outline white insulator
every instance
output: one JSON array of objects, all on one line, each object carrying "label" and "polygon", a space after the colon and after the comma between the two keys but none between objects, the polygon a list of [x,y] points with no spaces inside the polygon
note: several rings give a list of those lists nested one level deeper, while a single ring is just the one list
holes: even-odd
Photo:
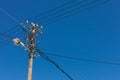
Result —
[{"label": "white insulator", "polygon": [[36,27],[38,27],[38,24],[36,24]]},{"label": "white insulator", "polygon": [[32,25],[35,23],[31,22],[31,26]]},{"label": "white insulator", "polygon": [[41,29],[43,29],[43,26],[41,26]]},{"label": "white insulator", "polygon": [[27,25],[29,21],[27,19],[26,21]]},{"label": "white insulator", "polygon": [[33,26],[35,26],[34,22],[32,25]]}]

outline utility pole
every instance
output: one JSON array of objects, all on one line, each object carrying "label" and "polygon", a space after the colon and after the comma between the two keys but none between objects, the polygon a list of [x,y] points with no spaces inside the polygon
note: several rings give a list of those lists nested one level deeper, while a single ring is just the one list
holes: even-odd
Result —
[{"label": "utility pole", "polygon": [[[43,27],[41,26],[42,27],[38,27],[38,25],[33,23],[28,23],[28,22],[27,20],[24,27],[29,29],[27,30],[26,34],[27,33],[26,39],[25,37],[26,43],[25,44],[21,42],[19,38],[14,38],[13,41],[14,44],[21,47],[24,47],[26,51],[27,50],[29,53],[29,60],[28,73],[28,79],[26,80],[32,80],[32,72],[33,64],[33,60],[35,56],[36,47],[35,43],[38,41],[35,39],[35,35],[36,37],[37,33],[41,33],[42,35],[42,31]],[[27,44],[27,48],[26,46]]]},{"label": "utility pole", "polygon": [[28,35],[29,41],[26,43],[28,43],[29,49],[29,62],[28,75],[28,80],[32,80],[32,72],[33,62],[34,52],[35,42],[36,41],[35,38],[36,31],[35,33],[36,29],[35,31],[36,28],[35,25],[31,25],[30,28],[31,29],[30,32],[29,37]]},{"label": "utility pole", "polygon": [[26,80],[32,80],[32,72],[33,64],[33,60],[36,56],[36,52],[38,54],[44,59],[51,63],[64,74],[71,80],[73,80],[72,77],[67,74],[57,63],[52,60],[46,55],[42,52],[41,53],[40,49],[37,48],[36,43],[37,42],[36,37],[37,33],[41,33],[42,35],[42,31],[43,27],[42,26],[40,27],[37,26],[39,25],[32,23],[29,24],[27,20],[24,27],[23,25],[24,29],[26,28],[27,30],[26,34],[27,32],[27,36],[25,37],[26,43],[25,44],[21,42],[19,38],[14,38],[13,41],[14,44],[21,47],[24,47],[26,51],[27,50],[29,53],[29,60],[28,75],[28,79]]}]

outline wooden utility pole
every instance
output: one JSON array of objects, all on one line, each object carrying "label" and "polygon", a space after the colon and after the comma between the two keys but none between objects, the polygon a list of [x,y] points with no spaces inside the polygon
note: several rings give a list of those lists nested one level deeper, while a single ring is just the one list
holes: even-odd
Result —
[{"label": "wooden utility pole", "polygon": [[30,27],[31,27],[30,33],[28,37],[29,41],[28,40],[29,50],[30,50],[29,53],[29,62],[28,75],[28,80],[32,80],[32,72],[33,62],[34,54],[35,40],[35,33],[36,35],[35,29],[36,29],[35,25],[31,25]]},{"label": "wooden utility pole", "polygon": [[28,74],[28,79],[26,80],[32,80],[32,72],[33,64],[33,60],[35,56],[36,50],[36,44],[35,46],[36,41],[35,37],[37,34],[38,33],[42,34],[42,31],[43,27],[42,26],[40,27],[39,28],[38,24],[30,23],[30,25],[28,21],[26,21],[25,26],[22,27],[27,28],[27,30],[29,29],[28,33],[27,31],[27,37],[26,35],[25,38],[26,44],[22,43],[19,38],[15,38],[13,39],[13,43],[17,46],[19,46],[25,48],[25,50],[29,51],[29,61]]},{"label": "wooden utility pole", "polygon": [[29,63],[28,76],[28,80],[32,80],[32,72],[33,60],[33,53],[30,53]]}]

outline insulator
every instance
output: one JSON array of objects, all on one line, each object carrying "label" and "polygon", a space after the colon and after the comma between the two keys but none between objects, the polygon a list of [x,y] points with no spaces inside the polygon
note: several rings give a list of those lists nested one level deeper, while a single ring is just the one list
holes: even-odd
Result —
[{"label": "insulator", "polygon": [[36,27],[38,27],[38,24],[36,24]]},{"label": "insulator", "polygon": [[31,26],[32,25],[35,23],[31,22]]},{"label": "insulator", "polygon": [[41,26],[41,29],[43,29],[43,26]]},{"label": "insulator", "polygon": [[33,26],[35,26],[34,22],[32,25]]},{"label": "insulator", "polygon": [[30,21],[26,20],[26,24],[30,23],[28,22]]}]

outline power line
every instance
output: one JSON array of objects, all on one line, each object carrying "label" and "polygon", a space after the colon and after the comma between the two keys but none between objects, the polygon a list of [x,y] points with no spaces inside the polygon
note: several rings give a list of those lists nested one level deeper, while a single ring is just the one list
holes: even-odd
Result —
[{"label": "power line", "polygon": [[12,39],[14,38],[4,33],[0,32],[0,34],[10,39]]},{"label": "power line", "polygon": [[51,10],[53,12],[66,6],[67,5],[68,5],[77,1],[78,0],[70,0],[70,1],[66,3],[56,7],[49,10],[36,16],[32,18],[27,19],[29,20],[33,20],[37,19],[41,17],[41,15],[48,15],[46,14],[51,13]]},{"label": "power line", "polygon": [[[14,38],[14,36],[18,36],[19,34],[19,36],[23,34],[24,34],[22,30],[20,29],[18,28],[20,27],[15,26],[11,28],[4,32],[1,32],[0,35],[1,35],[0,38],[3,39],[6,37],[7,39],[8,37],[8,36]],[[5,36],[6,34],[7,36]],[[11,31],[11,29],[12,29],[12,30]],[[10,35],[11,35],[12,36],[10,36]]]},{"label": "power line", "polygon": [[[79,11],[77,11],[77,9],[74,10],[66,13],[70,13],[69,15],[63,15],[63,14],[58,15],[53,18],[53,19],[51,18],[51,19],[48,19],[48,21],[45,21],[44,25],[47,25],[56,21],[62,18],[68,17],[83,11],[86,10],[86,8],[82,10]],[[10,31],[7,31],[8,34],[10,35],[10,34],[15,34],[15,32],[17,32],[17,34],[16,35],[21,35],[21,33],[19,29],[16,29],[16,27],[14,27],[16,29],[15,31],[12,31],[10,30]],[[109,0],[107,0],[101,3],[98,4],[96,4],[94,6],[91,7],[97,6],[106,2],[108,2]],[[83,5],[83,8],[84,6],[88,5],[88,4],[91,5],[91,3],[94,4],[93,2],[91,2],[85,5]],[[88,10],[90,7],[87,8]],[[3,41],[6,42],[7,40]],[[97,2],[96,0],[95,2]],[[80,7],[79,9],[81,9]],[[62,17],[59,17],[62,16]],[[71,13],[70,12],[71,12]],[[13,30],[13,29],[12,30]],[[9,32],[9,33],[8,32]],[[19,32],[19,33],[18,32]]]},{"label": "power line", "polygon": [[[32,65],[34,54],[35,48],[35,44],[36,40],[35,37],[37,33],[37,29],[36,26],[37,28],[36,24],[30,24],[30,28],[31,28],[29,31],[29,35],[27,39],[28,39],[26,42],[27,45],[29,46],[28,49],[30,56],[29,55],[30,60],[29,71],[28,76],[28,80],[31,80],[32,76],[31,77],[32,73]],[[37,51],[41,57],[51,63],[64,74],[71,80],[73,80],[73,78],[62,69],[56,62],[51,59],[46,55],[42,52],[41,53],[39,49],[37,49]],[[17,38],[15,38],[14,41],[15,44],[19,46],[25,47],[23,43],[22,45],[22,42]],[[95,60],[91,60],[79,58],[79,60],[81,60],[93,62],[99,62]],[[9,38],[9,39],[13,39],[14,38],[10,36],[3,33],[0,34],[2,35]],[[114,63],[108,62],[99,61],[100,64],[101,63],[105,63],[112,64]],[[74,59],[76,58],[69,57],[65,57],[68,58]],[[24,30],[23,26],[20,27]],[[10,17],[12,18],[11,15]],[[78,59],[77,57],[76,60]],[[8,15],[9,17],[9,14]],[[14,20],[14,17],[13,18]]]},{"label": "power line", "polygon": [[[4,46],[9,44],[10,42],[10,40],[11,42],[13,38],[14,38],[16,37],[10,36],[8,34],[1,32],[0,33],[1,37],[0,35],[0,47],[4,47]],[[24,36],[20,36],[23,34],[20,35],[20,31],[19,33],[14,35],[15,36],[19,35],[19,39],[20,38]]]},{"label": "power line", "polygon": [[[13,31],[13,32],[10,32],[10,33],[5,33],[5,32],[4,33],[3,32],[0,32],[0,34],[1,35],[0,38],[1,38],[1,40],[5,39],[6,37],[7,39],[13,39],[14,38],[14,36],[17,36],[17,35],[22,35],[22,31],[21,32],[19,32],[20,30],[19,30],[17,34],[16,32]],[[14,34],[12,36],[10,36],[11,34]],[[14,32],[14,33],[13,32]],[[9,34],[9,35],[8,35]]]},{"label": "power line", "polygon": [[[48,24],[54,21],[57,21],[55,20],[49,19],[51,20],[53,20],[48,23]],[[72,3],[72,1],[74,2],[74,0],[73,0],[69,2],[67,3]],[[64,6],[66,5],[64,4],[63,4]],[[88,0],[83,0],[86,1]],[[60,8],[62,7],[57,7]],[[4,11],[6,12],[5,9]],[[8,14],[10,15],[9,12]],[[110,0],[106,0],[108,1]],[[82,2],[81,0],[80,2]],[[55,19],[54,17],[53,19]],[[75,0],[75,2],[76,2],[76,1]],[[57,9],[57,8],[56,7],[56,9]],[[49,9],[49,11],[50,11],[50,10]],[[64,16],[64,15],[63,14],[63,16]],[[46,24],[47,24],[47,23],[46,22]]]},{"label": "power line", "polygon": [[[65,6],[68,4],[75,2],[77,0],[72,0],[62,5],[55,8],[49,10],[44,13],[43,13],[39,15],[45,15],[45,13],[49,13],[54,10],[59,10],[57,9]],[[11,18],[16,22],[19,24],[21,24],[21,22],[19,21],[5,10],[1,8],[0,9],[1,11]],[[11,30],[5,31],[10,35],[11,34],[15,34],[15,32],[19,32],[20,30],[15,28],[17,27],[16,25],[15,27],[14,26],[12,30]],[[32,18],[27,19],[29,20],[32,20],[40,17],[41,16],[36,16]],[[14,31],[13,31],[14,28],[16,30]],[[23,27],[22,26],[22,28],[23,28]],[[24,29],[24,31],[25,31],[25,30]]]},{"label": "power line", "polygon": [[[18,46],[23,47],[29,52],[29,63],[28,76],[28,80],[32,80],[32,71],[33,59],[35,55],[35,52],[38,52],[41,57],[51,63],[64,74],[71,80],[73,80],[72,77],[67,74],[57,63],[52,60],[46,55],[44,53],[40,52],[41,51],[37,48],[35,42],[36,44],[36,38],[35,37],[39,31],[40,34],[42,31],[42,27],[38,28],[38,26],[36,24],[32,23],[31,23],[29,27],[30,27],[30,29],[28,33],[30,34],[27,34],[27,39],[25,39],[26,41],[26,45],[22,42],[21,41],[19,38],[14,38],[13,40],[14,44]],[[28,47],[25,46],[28,45]]]},{"label": "power line", "polygon": [[51,12],[47,12],[43,14],[43,16],[40,15],[38,19],[34,20],[35,21],[41,20],[42,21],[48,18],[56,15],[64,12],[65,11],[66,11],[74,7],[79,5],[79,6],[83,4],[84,3],[88,2],[90,0],[84,0],[80,1],[79,2],[77,1],[72,1],[70,4],[66,5],[63,6],[58,8],[59,9],[51,10]]},{"label": "power line", "polygon": [[14,17],[5,10],[2,8],[0,8],[0,10],[13,20],[19,25],[24,32],[26,32],[26,31],[21,24],[21,22]]},{"label": "power line", "polygon": [[73,80],[73,78],[62,69],[56,62],[52,60],[46,55],[42,52],[39,52],[41,51],[37,48],[36,48],[38,53],[42,58],[51,63],[64,74],[71,80]]},{"label": "power line", "polygon": [[[76,9],[68,12],[67,11],[68,15],[60,14],[56,16],[53,18],[51,18],[47,20],[42,23],[43,25],[47,25],[51,23],[56,22],[56,21],[61,19],[67,17],[74,15],[80,12],[83,12],[84,10],[88,10],[90,7],[86,5],[90,4],[88,5],[91,5],[91,3],[95,5],[93,6],[91,8],[102,4],[109,1],[110,0],[106,0],[101,3],[97,4],[94,4],[94,2],[98,2],[96,1],[98,0],[94,1],[82,6],[83,8],[87,6],[87,7],[89,7],[81,10],[81,7],[77,9],[80,9],[80,10],[76,11],[78,10]],[[18,30],[14,31],[11,31],[11,33],[14,33],[20,31]],[[8,30],[7,32],[9,32]],[[88,0],[86,0],[86,1],[87,1]],[[82,1],[81,0],[81,2],[82,2]],[[78,4],[78,3],[77,2],[77,4]],[[60,8],[60,7],[59,6],[59,8]],[[20,34],[19,33],[19,35],[20,35]]]},{"label": "power line", "polygon": [[18,24],[20,24],[20,22],[14,17],[5,10],[2,8],[0,8],[0,10],[13,20]]},{"label": "power line", "polygon": [[[55,11],[51,11],[52,12],[47,14],[47,15],[43,16],[40,15],[39,20],[41,20],[39,22],[41,21],[41,23],[45,23],[49,21],[52,21],[53,19],[55,19],[55,18],[59,18],[60,16],[64,16],[64,14],[69,14],[69,13],[73,13],[73,11],[77,11],[77,12],[74,12],[74,14],[77,13],[84,11],[84,10],[87,10],[91,8],[91,5],[95,5],[95,3],[100,2],[102,3],[104,2],[105,3],[105,2],[108,2],[109,0],[100,0],[99,2],[98,0],[94,0],[90,2],[90,1],[87,0],[82,0],[82,1],[77,2],[77,1],[72,4],[72,3]],[[75,6],[77,7],[78,6],[78,8],[76,9],[71,10],[71,8],[75,8]],[[82,11],[79,11],[79,12],[77,11],[77,9],[79,10],[80,8]],[[84,9],[84,8],[88,7],[87,9]],[[92,6],[92,7],[96,7],[96,6]],[[52,16],[55,16],[55,17],[52,17]],[[87,2],[89,2],[88,4]],[[85,4],[86,2],[87,4]],[[84,9],[83,11],[82,9]],[[50,18],[51,16],[52,18]],[[83,3],[84,3],[84,6]],[[82,4],[80,5],[80,4]],[[90,8],[89,7],[90,6]],[[64,12],[64,11],[66,11]],[[99,4],[100,5],[100,4]],[[98,6],[98,5],[97,5]],[[74,6],[74,7],[73,7]],[[45,14],[45,13],[44,13]],[[52,13],[52,14],[51,13]],[[47,20],[46,19],[47,19]]]},{"label": "power line", "polygon": [[[72,0],[62,5],[55,8],[49,10],[45,13],[40,14],[40,16],[36,16],[33,18],[28,19],[28,20],[32,20],[38,18],[42,15],[48,14],[46,13],[52,13],[56,11],[57,9],[57,11],[62,8],[63,8],[67,5],[74,4],[72,3],[78,2],[76,0]],[[11,31],[7,31],[7,33],[10,32],[9,34],[12,34],[19,31],[20,30],[13,31],[13,28],[12,31],[10,30]],[[9,15],[15,19],[15,21],[20,22],[12,16],[6,11],[4,9],[4,13],[5,11],[7,15],[8,13],[8,17]],[[15,27],[17,26],[13,27],[14,28],[17,28]],[[86,1],[88,0],[84,0]],[[47,15],[46,17],[48,17]],[[81,0],[81,2],[82,2],[82,1]],[[2,10],[3,10],[3,9],[2,8]],[[45,17],[46,16],[44,16],[44,17]]]},{"label": "power line", "polygon": [[67,56],[61,55],[50,53],[46,53],[44,54],[54,56],[67,59],[82,61],[91,62],[99,63],[108,64],[115,65],[119,65],[120,67],[120,63],[110,62],[106,61],[94,60],[82,58],[79,58]]},{"label": "power line", "polygon": [[[0,9],[1,11],[11,18],[16,22],[18,23],[16,24],[21,24],[21,22],[19,21],[5,10],[1,8]],[[50,11],[57,10],[57,9],[67,5],[67,4],[75,2],[77,0],[72,0],[62,5],[52,9],[46,12],[47,14],[49,12],[50,14]],[[7,31],[7,33],[10,32],[9,34],[12,34],[19,31],[20,30],[13,31],[13,28],[12,31],[10,30],[11,31]],[[27,19],[30,20],[31,20],[39,17],[40,16],[36,16],[33,18]],[[20,25],[22,28],[25,33],[25,30],[22,25]],[[17,28],[15,27],[17,26],[13,27],[14,28]],[[45,15],[45,13],[42,14]]]},{"label": "power line", "polygon": [[0,48],[2,48],[8,46],[10,41],[8,40],[7,39],[6,43],[2,43],[0,44]]},{"label": "power line", "polygon": [[0,32],[1,37],[2,36],[6,38],[1,38],[0,36],[0,47],[5,47],[3,46],[9,45],[11,39],[12,39],[14,38],[4,33]]},{"label": "power line", "polygon": [[[103,2],[97,3],[99,1],[96,1],[93,5],[93,2],[91,6],[91,3],[86,4],[82,6],[84,8],[81,8],[81,7],[67,12],[60,14],[52,18],[50,18],[47,20],[43,22],[40,23],[43,23],[44,27],[45,26],[49,24],[57,21],[64,18],[72,16],[79,13],[87,10],[94,7],[104,4],[104,3],[108,2],[108,0]],[[88,5],[90,6],[85,6]],[[96,4],[95,5],[95,3],[96,3]],[[64,16],[64,14],[65,14],[65,15]]]}]

